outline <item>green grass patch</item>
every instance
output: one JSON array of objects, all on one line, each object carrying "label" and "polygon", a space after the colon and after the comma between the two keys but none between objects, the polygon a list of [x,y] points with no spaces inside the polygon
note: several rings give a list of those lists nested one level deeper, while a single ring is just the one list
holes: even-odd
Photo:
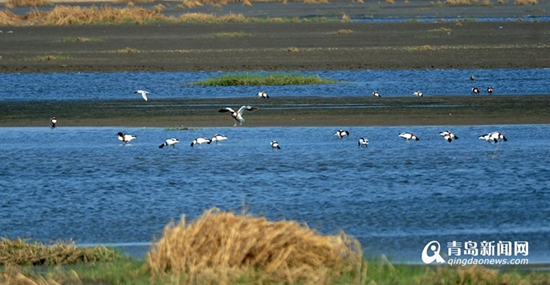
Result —
[{"label": "green grass patch", "polygon": [[56,61],[69,60],[73,57],[66,55],[44,55],[42,56],[37,56],[29,58],[25,58],[25,61]]},{"label": "green grass patch", "polygon": [[337,81],[330,79],[324,79],[316,75],[307,76],[298,74],[293,74],[277,73],[264,75],[262,74],[250,74],[230,74],[212,78],[202,81],[191,83],[191,85],[210,86],[262,86],[285,85],[299,85],[322,84],[336,84]]},{"label": "green grass patch", "polygon": [[207,38],[238,38],[249,37],[250,35],[250,34],[242,32],[223,32],[219,33],[216,33],[208,35],[207,34]]}]

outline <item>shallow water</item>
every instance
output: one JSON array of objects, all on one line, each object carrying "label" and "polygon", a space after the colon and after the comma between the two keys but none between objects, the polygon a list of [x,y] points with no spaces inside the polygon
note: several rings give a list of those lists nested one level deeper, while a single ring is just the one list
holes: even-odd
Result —
[{"label": "shallow water", "polygon": [[[479,87],[482,95],[487,95],[486,89],[489,85],[494,87],[494,95],[515,95],[548,94],[547,84],[550,77],[550,69],[466,69],[392,70],[326,71],[309,71],[291,72],[308,75],[317,75],[323,78],[338,80],[339,84],[325,85],[252,86],[214,87],[191,86],[190,83],[227,74],[227,72],[130,72],[98,73],[44,73],[0,74],[0,84],[3,88],[0,102],[7,102],[85,100],[142,100],[140,95],[132,92],[137,89],[144,89],[150,91],[149,100],[164,99],[246,98],[256,98],[258,91],[265,91],[272,97],[333,97],[337,96],[356,97],[371,96],[374,90],[379,91],[382,97],[410,97],[414,91],[422,91],[425,96],[472,96],[471,89],[475,86]],[[477,77],[473,83],[470,78],[471,73]],[[269,74],[267,71],[258,73]]]},{"label": "shallow water", "polygon": [[[171,219],[178,219],[183,214],[192,219],[211,207],[240,211],[244,202],[251,213],[274,219],[290,219],[305,223],[324,233],[335,233],[342,230],[360,240],[367,256],[387,255],[396,262],[421,262],[420,253],[428,241],[437,240],[443,244],[453,241],[529,241],[529,263],[550,262],[550,160],[548,138],[549,125],[508,125],[504,126],[410,127],[350,127],[351,138],[336,139],[335,128],[215,128],[190,131],[171,131],[158,128],[34,128],[0,128],[0,236],[27,237],[45,241],[73,239],[79,244],[106,244],[120,246],[139,255],[148,249],[148,244]],[[218,144],[189,147],[194,137],[211,136],[216,133],[224,133],[229,139]],[[503,132],[510,141],[494,145],[478,139],[478,135],[497,130]],[[122,145],[115,136],[118,131],[135,134],[139,138],[128,145]],[[449,144],[437,133],[449,128],[461,138]],[[412,131],[422,140],[408,143],[397,136],[400,131]],[[171,136],[182,142],[174,148],[159,149],[158,145]],[[370,147],[360,149],[356,140],[362,136],[370,139]],[[269,145],[270,140],[279,140],[282,150],[272,150]]]}]

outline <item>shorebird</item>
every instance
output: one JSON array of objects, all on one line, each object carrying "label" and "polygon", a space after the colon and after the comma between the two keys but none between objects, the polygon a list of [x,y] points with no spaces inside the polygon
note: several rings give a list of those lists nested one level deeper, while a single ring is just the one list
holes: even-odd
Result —
[{"label": "shorebird", "polygon": [[480,92],[479,88],[477,87],[473,87],[471,91],[473,94],[479,94]]},{"label": "shorebird", "polygon": [[419,141],[420,139],[418,137],[411,133],[407,132],[403,132],[399,134],[399,137],[406,139],[407,141],[408,142],[412,140]]},{"label": "shorebird", "polygon": [[340,139],[341,139],[345,136],[349,136],[349,131],[343,130],[339,130],[333,135],[335,135]]},{"label": "shorebird", "polygon": [[449,131],[442,131],[444,132],[440,132],[439,135],[444,137],[445,140],[450,143],[454,140],[458,139],[458,137],[456,135]]},{"label": "shorebird", "polygon": [[276,141],[271,141],[270,144],[273,149],[281,149],[281,148],[278,142]]},{"label": "shorebird", "polygon": [[491,142],[498,143],[500,139],[501,140],[505,142],[508,140],[502,133],[498,132],[494,132],[486,134],[485,134],[478,137],[480,139],[482,139],[486,141],[487,142]]},{"label": "shorebird", "polygon": [[375,97],[380,97],[380,95],[378,91],[373,91],[372,95]]},{"label": "shorebird", "polygon": [[369,140],[365,138],[361,137],[362,138],[359,138],[358,142],[358,146],[361,147],[363,146],[368,147],[369,143]]},{"label": "shorebird", "polygon": [[131,142],[133,140],[137,139],[137,136],[129,134],[125,134],[121,132],[118,132],[117,135],[119,140],[122,141],[127,144]]},{"label": "shorebird", "polygon": [[258,93],[258,97],[261,98],[269,99],[270,98],[268,94],[266,92],[262,91]]},{"label": "shorebird", "polygon": [[475,78],[474,74],[471,74],[470,79],[471,81],[475,81]]},{"label": "shorebird", "polygon": [[56,117],[52,117],[50,120],[50,125],[51,129],[54,129],[55,128],[57,123],[57,119]]},{"label": "shorebird", "polygon": [[137,90],[133,92],[136,93],[141,94],[142,98],[146,101],[148,101],[148,96],[149,92],[144,90]]},{"label": "shorebird", "polygon": [[174,138],[170,138],[166,140],[163,144],[159,145],[159,148],[163,148],[164,146],[168,146],[175,147],[175,143],[176,144],[180,142],[178,139]]},{"label": "shorebird", "polygon": [[420,91],[416,91],[412,93],[414,94],[413,95],[417,97],[423,97],[423,93]]},{"label": "shorebird", "polygon": [[487,87],[487,91],[489,95],[493,93],[494,89],[492,86],[488,86],[490,87]]},{"label": "shorebird", "polygon": [[228,137],[224,135],[219,134],[215,134],[212,138],[211,141],[213,141],[217,143],[221,141],[226,140]]},{"label": "shorebird", "polygon": [[260,108],[249,106],[243,105],[236,111],[229,107],[222,108],[217,111],[222,112],[229,112],[230,114],[236,122],[235,122],[234,126],[238,126],[237,125],[238,122],[240,126],[241,125],[245,120],[242,116],[242,115],[245,110],[248,111],[255,111],[259,109]]},{"label": "shorebird", "polygon": [[196,144],[202,145],[204,143],[210,144],[211,142],[211,140],[207,138],[199,137],[200,138],[196,138],[191,142],[190,146],[192,147]]}]

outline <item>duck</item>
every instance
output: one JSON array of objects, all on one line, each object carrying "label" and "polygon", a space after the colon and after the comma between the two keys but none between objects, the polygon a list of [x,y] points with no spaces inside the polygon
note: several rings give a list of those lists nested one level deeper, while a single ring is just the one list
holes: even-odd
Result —
[{"label": "duck", "polygon": [[127,144],[131,142],[133,140],[137,139],[137,136],[129,134],[125,134],[121,132],[118,132],[117,135],[119,140],[122,141]]},{"label": "duck", "polygon": [[178,139],[174,138],[168,138],[170,139],[166,139],[166,140],[163,144],[159,145],[159,148],[163,148],[164,146],[168,146],[175,147],[175,143],[176,144],[180,142]]},{"label": "duck", "polygon": [[262,91],[258,93],[258,97],[261,98],[268,99],[270,98],[268,94],[266,92]]},{"label": "duck", "polygon": [[490,87],[487,87],[487,91],[489,95],[493,93],[494,89],[492,86],[488,86]]},{"label": "duck", "polygon": [[190,146],[192,147],[196,144],[202,145],[204,143],[210,144],[213,141],[207,138],[201,137],[198,138],[196,138],[191,142]]},{"label": "duck", "polygon": [[419,141],[420,139],[412,133],[408,132],[403,132],[398,135],[398,136],[407,140],[405,141],[409,141],[408,142],[412,140]]},{"label": "duck", "polygon": [[333,135],[335,135],[340,139],[341,139],[346,136],[349,136],[349,131],[345,130],[339,130]]},{"label": "duck", "polygon": [[420,91],[416,91],[412,93],[414,94],[413,95],[417,97],[423,97],[423,93]]},{"label": "duck", "polygon": [[444,137],[445,140],[450,143],[454,140],[458,139],[458,137],[453,133],[449,131],[442,131],[444,132],[440,132],[439,135]]},{"label": "duck", "polygon": [[491,142],[498,143],[500,139],[501,140],[505,142],[509,140],[501,133],[499,132],[491,132],[493,133],[489,133],[482,135],[481,135],[477,138],[485,140],[487,142]]},{"label": "duck", "polygon": [[224,140],[227,140],[228,138],[227,136],[220,134],[215,134],[211,139],[211,141],[213,141],[217,143]]},{"label": "duck", "polygon": [[369,143],[369,140],[363,137],[359,138],[358,142],[358,146],[361,147],[363,146],[368,147]]},{"label": "duck", "polygon": [[229,112],[231,116],[235,121],[234,127],[235,125],[236,127],[238,122],[240,126],[241,125],[245,120],[242,115],[245,110],[248,111],[255,111],[259,109],[260,108],[244,105],[243,105],[236,111],[233,109],[229,107],[222,108],[217,111],[222,112]]},{"label": "duck", "polygon": [[477,87],[473,87],[471,91],[473,94],[479,94],[480,92],[479,88]]},{"label": "duck", "polygon": [[57,119],[56,117],[52,117],[50,120],[50,125],[51,129],[54,129],[55,128],[57,123]]},{"label": "duck", "polygon": [[381,97],[378,91],[374,90],[376,91],[373,91],[372,95],[375,97]]},{"label": "duck", "polygon": [[278,142],[276,141],[271,141],[270,144],[273,149],[281,149],[281,148]]},{"label": "duck", "polygon": [[474,74],[471,74],[470,76],[470,80],[473,81],[475,81],[475,77]]},{"label": "duck", "polygon": [[142,98],[146,101],[148,101],[148,96],[149,92],[144,90],[137,90],[133,92],[136,93],[141,94]]}]

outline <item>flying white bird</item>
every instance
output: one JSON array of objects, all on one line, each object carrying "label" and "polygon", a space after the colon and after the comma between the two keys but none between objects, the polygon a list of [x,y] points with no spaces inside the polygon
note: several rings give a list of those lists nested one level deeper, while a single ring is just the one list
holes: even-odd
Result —
[{"label": "flying white bird", "polygon": [[358,142],[358,146],[361,147],[363,146],[368,147],[369,143],[369,140],[365,138],[363,138],[363,137],[359,139]]},{"label": "flying white bird", "polygon": [[127,144],[128,143],[129,143],[133,140],[137,139],[137,136],[129,134],[123,134],[122,132],[118,132],[117,135],[119,140],[122,141]]},{"label": "flying white bird", "polygon": [[249,106],[243,105],[236,111],[229,107],[222,108],[217,111],[222,112],[229,112],[231,116],[235,121],[234,127],[235,125],[236,127],[238,122],[240,126],[241,125],[245,120],[242,115],[245,110],[248,111],[255,111],[259,109],[260,108]]},{"label": "flying white bird", "polygon": [[418,137],[411,133],[407,132],[403,132],[399,134],[399,137],[406,139],[407,141],[416,140],[414,141],[419,141],[420,139]]},{"label": "flying white bird", "polygon": [[258,93],[258,97],[261,98],[269,99],[270,98],[268,94],[266,92],[262,91]]},{"label": "flying white bird", "polygon": [[163,148],[165,146],[175,147],[175,143],[176,144],[180,142],[178,139],[174,138],[170,138],[166,140],[163,144],[159,145],[159,148]]},{"label": "flying white bird", "polygon": [[449,131],[442,131],[444,132],[440,132],[439,135],[444,137],[444,139],[450,143],[454,140],[458,139],[458,137],[453,133]]},{"label": "flying white bird", "polygon": [[227,140],[228,138],[227,136],[220,134],[216,134],[212,137],[211,141],[213,141],[217,143],[224,140]]},{"label": "flying white bird", "polygon": [[485,134],[478,137],[480,139],[482,139],[486,141],[487,142],[491,142],[498,143],[500,139],[501,140],[505,142],[508,140],[502,133],[498,132],[494,132],[486,134]]},{"label": "flying white bird", "polygon": [[136,93],[141,94],[142,98],[146,101],[148,101],[148,96],[149,92],[144,90],[137,90],[133,92]]},{"label": "flying white bird", "polygon": [[199,137],[200,138],[196,138],[191,142],[190,146],[192,147],[196,144],[202,145],[204,143],[210,144],[211,142],[211,140],[207,138]]},{"label": "flying white bird", "polygon": [[281,149],[281,148],[278,142],[276,141],[271,141],[270,144],[273,149]]},{"label": "flying white bird", "polygon": [[349,131],[343,130],[338,130],[334,135],[338,137],[340,139],[344,137],[345,136],[349,136]]}]

